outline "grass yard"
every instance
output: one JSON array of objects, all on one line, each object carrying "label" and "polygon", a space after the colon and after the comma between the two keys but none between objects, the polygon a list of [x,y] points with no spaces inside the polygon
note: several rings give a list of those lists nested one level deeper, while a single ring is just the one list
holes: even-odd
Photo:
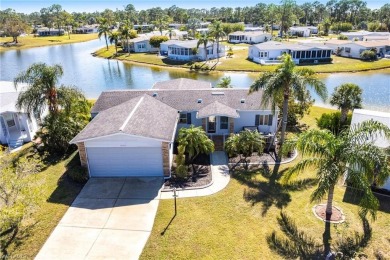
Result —
[{"label": "grass yard", "polygon": [[[212,196],[183,199],[178,198],[178,215],[173,219],[173,200],[161,200],[151,236],[142,254],[141,259],[285,259],[269,248],[266,238],[275,230],[279,236],[284,237],[277,222],[277,218],[282,210],[294,219],[299,229],[314,238],[316,242],[322,244],[322,235],[326,225],[312,214],[312,208],[316,203],[310,203],[309,199],[314,187],[312,181],[307,181],[307,185],[285,186],[273,181],[269,176],[258,171],[253,173],[238,173],[233,175],[229,184],[224,190]],[[372,237],[368,245],[363,251],[372,260],[377,252],[381,252],[385,259],[390,258],[388,250],[390,243],[390,236],[388,232],[390,224],[390,199],[381,197],[382,209],[378,213],[376,221],[369,221],[372,228]],[[339,184],[335,190],[334,205],[341,207],[346,217],[347,224],[338,225],[338,233],[332,223],[331,228],[332,241],[352,236],[355,231],[362,235],[362,225],[358,215],[359,206],[351,202],[353,195],[345,192],[346,188]],[[314,117],[331,110],[317,107],[313,107],[309,116],[305,116],[302,121],[312,127],[315,125]],[[311,177],[313,172],[307,171],[300,176],[300,180]],[[281,165],[281,172],[292,165]],[[164,235],[160,234],[172,220]]]},{"label": "grass yard", "polygon": [[[19,43],[15,46],[5,47],[7,46],[0,46],[0,52],[10,50],[16,50],[29,48],[63,44],[82,42],[93,40],[98,38],[97,33],[93,34],[71,34],[70,39],[67,35],[59,36],[35,37],[32,35],[22,37],[18,37],[18,41]],[[0,37],[0,43],[8,42],[12,42],[12,37]]]},{"label": "grass yard", "polygon": [[[116,56],[114,47],[110,45],[109,49],[103,48],[95,52],[96,56],[109,59],[114,58],[122,61],[126,61],[151,65],[189,69],[191,64],[206,65],[211,68],[215,64],[216,60],[209,61],[205,64],[204,62],[187,62],[175,61],[160,57],[155,54],[145,53],[131,53],[130,55],[126,53],[120,53]],[[297,66],[300,68],[309,68],[318,73],[353,72],[364,71],[390,68],[390,59],[383,59],[372,62],[367,62],[355,59],[333,56],[333,63],[329,64],[323,64],[307,66]],[[228,58],[224,57],[220,58],[219,63],[214,69],[216,71],[232,71],[255,72],[259,72],[274,71],[277,65],[270,65],[264,66],[253,62],[247,59],[248,51],[248,45],[238,44],[230,44],[227,46],[232,46],[234,54],[232,58]],[[119,52],[122,48],[118,48]]]},{"label": "grass yard", "polygon": [[[67,172],[77,169],[78,157],[78,153],[75,152],[66,158],[60,158],[50,157],[47,166],[43,171],[32,176],[32,181],[39,181],[41,186],[42,198],[39,210],[33,214],[34,223],[32,227],[26,231],[21,233],[22,238],[10,246],[9,251],[9,259],[33,259],[37,254],[49,236],[84,185],[73,182],[66,176]],[[27,154],[30,152],[27,149]]]}]

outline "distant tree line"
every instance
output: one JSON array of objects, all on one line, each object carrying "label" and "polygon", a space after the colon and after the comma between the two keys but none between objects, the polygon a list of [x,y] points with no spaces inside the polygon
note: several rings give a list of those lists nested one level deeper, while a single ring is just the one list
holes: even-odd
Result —
[{"label": "distant tree line", "polygon": [[63,9],[61,5],[56,4],[43,8],[39,11],[28,14],[18,13],[11,9],[0,10],[0,30],[7,32],[7,27],[15,27],[9,20],[13,20],[20,24],[32,26],[37,25],[43,25],[50,28],[66,28],[99,23],[103,18],[112,27],[119,26],[118,23],[126,23],[130,25],[141,24],[153,24],[157,30],[167,29],[169,23],[177,23],[185,25],[181,29],[190,31],[199,27],[201,22],[221,21],[223,23],[237,23],[241,22],[258,26],[264,26],[270,31],[274,25],[279,25],[283,35],[291,25],[319,25],[321,31],[328,32],[332,25],[336,30],[342,24],[350,24],[352,29],[366,29],[376,31],[390,31],[390,4],[388,3],[377,9],[371,9],[367,7],[367,2],[360,0],[331,0],[324,4],[317,1],[309,2],[299,5],[294,0],[282,0],[279,5],[259,3],[253,6],[231,8],[227,7],[204,9],[193,8],[185,9],[174,5],[168,8],[155,7],[144,10],[136,10],[133,5],[129,4],[122,9],[112,10],[108,8],[101,12],[76,12],[70,13]]}]

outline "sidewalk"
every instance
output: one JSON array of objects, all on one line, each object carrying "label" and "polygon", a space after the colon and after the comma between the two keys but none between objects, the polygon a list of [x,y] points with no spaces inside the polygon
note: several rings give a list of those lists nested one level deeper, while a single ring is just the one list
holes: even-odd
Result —
[{"label": "sidewalk", "polygon": [[[185,198],[203,196],[207,196],[218,192],[226,187],[230,180],[229,169],[227,163],[228,163],[227,158],[225,152],[218,151],[211,154],[211,165],[212,177],[213,183],[209,186],[204,188],[196,189],[185,190],[185,189],[175,191],[179,198]],[[160,199],[173,199],[173,190],[168,192],[161,192]]]}]

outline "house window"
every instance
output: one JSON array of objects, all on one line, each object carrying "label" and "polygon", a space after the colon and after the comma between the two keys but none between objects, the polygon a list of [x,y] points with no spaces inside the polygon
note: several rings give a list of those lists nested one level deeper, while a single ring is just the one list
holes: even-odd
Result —
[{"label": "house window", "polygon": [[138,48],[141,49],[145,49],[146,48],[146,44],[144,43],[140,44],[138,44]]},{"label": "house window", "polygon": [[12,127],[15,126],[15,121],[12,117],[11,119],[8,119],[7,122],[8,127]]},{"label": "house window", "polygon": [[349,47],[345,47],[345,51],[346,53],[350,53],[351,52],[351,48]]},{"label": "house window", "polygon": [[259,51],[259,55],[262,59],[264,57],[265,59],[268,55],[268,52],[265,52],[261,51],[260,53]]},{"label": "house window", "polygon": [[181,124],[191,124],[191,113],[180,113],[179,122]]},{"label": "house window", "polygon": [[228,117],[222,116],[220,118],[220,129],[228,129]]},{"label": "house window", "polygon": [[256,126],[261,125],[266,125],[271,126],[272,124],[273,119],[273,115],[269,114],[271,115],[256,115],[255,118],[255,124]]}]

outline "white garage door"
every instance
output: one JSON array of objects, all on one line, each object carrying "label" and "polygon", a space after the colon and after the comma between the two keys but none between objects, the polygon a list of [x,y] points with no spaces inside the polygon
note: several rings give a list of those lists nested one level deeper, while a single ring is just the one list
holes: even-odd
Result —
[{"label": "white garage door", "polygon": [[116,148],[106,147],[88,147],[87,152],[88,160],[91,177],[114,177],[137,176],[163,176],[163,168],[161,148],[157,147],[139,148],[141,147],[134,148],[114,147]]}]

